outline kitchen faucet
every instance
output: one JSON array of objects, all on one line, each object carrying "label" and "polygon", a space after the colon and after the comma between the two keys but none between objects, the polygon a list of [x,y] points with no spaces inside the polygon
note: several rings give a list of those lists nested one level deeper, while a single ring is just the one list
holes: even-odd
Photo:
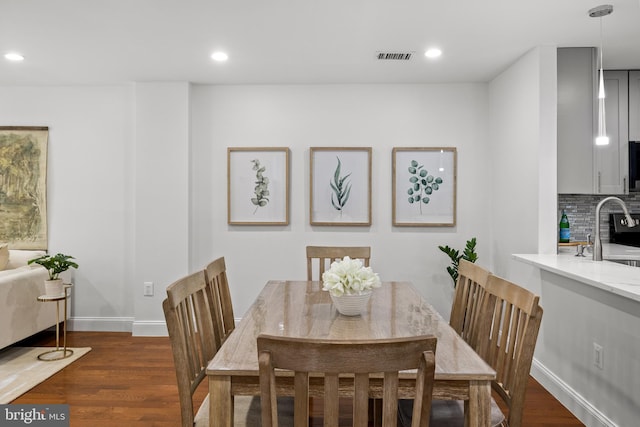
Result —
[{"label": "kitchen faucet", "polygon": [[601,200],[596,207],[596,211],[595,234],[593,248],[593,261],[602,261],[602,247],[600,233],[600,212],[602,207],[606,202],[610,201],[614,201],[618,203],[622,208],[626,217],[627,223],[627,227],[631,228],[632,227],[636,226],[634,219],[630,216],[629,212],[624,202],[619,198],[614,196],[610,196]]}]

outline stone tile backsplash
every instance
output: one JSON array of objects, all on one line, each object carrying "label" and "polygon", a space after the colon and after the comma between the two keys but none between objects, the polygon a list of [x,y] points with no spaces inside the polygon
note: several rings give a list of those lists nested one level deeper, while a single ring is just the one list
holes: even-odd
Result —
[{"label": "stone tile backsplash", "polygon": [[[560,194],[558,196],[558,213],[557,224],[559,224],[563,208],[565,210],[570,224],[571,237],[571,241],[585,241],[587,233],[593,235],[595,227],[595,210],[597,205],[606,195],[561,194]],[[622,212],[621,207],[615,202],[608,202],[601,208],[601,238],[603,242],[609,242],[609,212]],[[640,194],[630,194],[617,196],[625,202],[631,213],[640,213]]]}]

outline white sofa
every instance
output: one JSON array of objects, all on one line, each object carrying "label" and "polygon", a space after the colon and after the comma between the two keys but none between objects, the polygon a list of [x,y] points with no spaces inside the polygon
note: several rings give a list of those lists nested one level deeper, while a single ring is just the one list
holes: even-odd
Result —
[{"label": "white sofa", "polygon": [[[37,297],[45,293],[44,282],[48,277],[47,270],[43,267],[35,264],[27,265],[28,260],[45,253],[41,251],[9,250],[9,263],[0,273],[0,349],[15,343],[36,333],[55,325],[56,321],[56,302],[38,302]],[[63,307],[61,302],[60,307],[60,321],[62,321]]]}]

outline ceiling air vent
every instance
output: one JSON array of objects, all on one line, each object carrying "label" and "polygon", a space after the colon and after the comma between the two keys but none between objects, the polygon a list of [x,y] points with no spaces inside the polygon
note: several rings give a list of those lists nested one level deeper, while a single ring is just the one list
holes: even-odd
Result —
[{"label": "ceiling air vent", "polygon": [[398,60],[403,61],[409,60],[413,57],[413,52],[377,52],[377,60],[390,60],[394,61]]}]

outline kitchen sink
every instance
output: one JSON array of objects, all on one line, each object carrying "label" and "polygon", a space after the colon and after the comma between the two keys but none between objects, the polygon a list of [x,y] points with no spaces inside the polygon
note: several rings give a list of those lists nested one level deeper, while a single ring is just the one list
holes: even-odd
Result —
[{"label": "kitchen sink", "polygon": [[631,259],[623,260],[625,259],[619,260],[621,259],[606,259],[606,261],[614,262],[617,263],[630,266],[636,267],[640,267],[640,260]]}]

